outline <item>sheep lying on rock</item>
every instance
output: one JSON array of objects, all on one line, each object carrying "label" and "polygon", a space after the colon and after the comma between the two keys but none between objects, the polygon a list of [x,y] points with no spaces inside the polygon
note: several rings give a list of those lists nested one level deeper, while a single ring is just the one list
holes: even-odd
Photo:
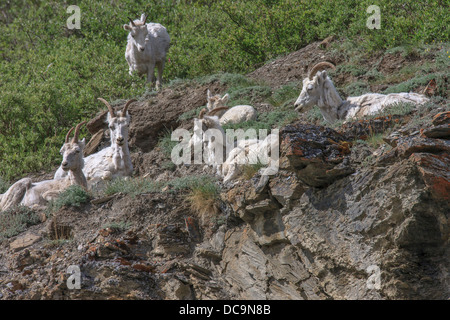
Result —
[{"label": "sheep lying on rock", "polygon": [[426,96],[415,93],[394,93],[385,95],[376,93],[369,93],[355,97],[348,97],[345,101],[340,97],[333,83],[327,74],[326,70],[320,71],[325,68],[336,68],[333,64],[326,62],[322,62],[315,65],[309,73],[308,77],[303,80],[303,86],[300,95],[294,105],[297,111],[302,111],[315,105],[318,106],[325,120],[331,123],[340,120],[348,120],[378,113],[388,106],[397,103],[404,102],[418,104],[423,104],[429,100]]},{"label": "sheep lying on rock", "polygon": [[[279,147],[278,134],[271,134],[263,139],[254,138],[242,139],[235,141],[234,138],[228,140],[217,116],[206,115],[208,110],[203,109],[194,121],[194,133],[189,142],[189,148],[194,151],[194,163],[201,163],[203,159],[207,165],[211,166],[216,170],[216,174],[222,177],[224,183],[234,180],[242,173],[242,169],[245,165],[261,163],[268,166],[262,170],[262,175],[271,175],[276,173],[278,169],[278,157]],[[195,150],[202,151],[195,155]]]},{"label": "sheep lying on rock", "polygon": [[[256,109],[249,105],[238,105],[228,109],[221,109],[227,106],[226,105],[229,99],[229,95],[225,94],[222,98],[218,95],[211,96],[210,90],[208,88],[207,95],[207,108],[209,112],[219,117],[221,125],[230,124],[235,124],[251,120],[255,120],[257,115]],[[215,110],[220,110],[220,112],[215,112]]]},{"label": "sheep lying on rock", "polygon": [[76,126],[73,139],[69,142],[69,137],[74,128],[67,133],[65,142],[60,151],[63,157],[61,165],[62,170],[66,171],[67,175],[63,178],[59,179],[47,180],[33,183],[30,178],[24,178],[16,182],[7,190],[5,194],[0,195],[0,211],[4,211],[11,207],[19,205],[30,207],[39,207],[44,205],[55,198],[63,191],[71,185],[79,185],[87,190],[87,182],[82,170],[84,164],[83,157],[83,150],[85,146],[85,139],[79,141],[78,139],[80,128],[86,122],[82,122]]},{"label": "sheep lying on rock", "polygon": [[[132,175],[133,169],[128,143],[128,137],[130,118],[128,111],[129,106],[137,100],[132,99],[127,102],[122,110],[116,113],[110,104],[102,98],[97,98],[108,107],[107,121],[111,139],[110,146],[99,151],[84,158],[85,165],[83,171],[88,181],[89,185],[95,184],[100,181],[105,180],[110,180],[115,177],[128,177]],[[57,179],[64,177],[66,174],[61,166],[55,174],[54,178]]]}]

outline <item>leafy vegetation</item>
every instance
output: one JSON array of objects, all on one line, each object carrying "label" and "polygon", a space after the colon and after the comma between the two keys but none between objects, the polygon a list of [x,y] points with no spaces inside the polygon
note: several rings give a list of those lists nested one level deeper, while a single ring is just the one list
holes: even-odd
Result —
[{"label": "leafy vegetation", "polygon": [[116,178],[108,183],[104,191],[105,195],[112,195],[117,193],[121,193],[133,196],[145,193],[156,192],[160,192],[164,190],[175,192],[182,190],[191,190],[204,188],[208,188],[215,183],[215,180],[209,176],[205,176],[186,176],[177,178],[167,181],[155,181],[148,178],[143,178],[139,177],[135,178]]},{"label": "leafy vegetation", "polygon": [[39,216],[32,210],[26,207],[22,206],[16,206],[2,212],[0,216],[0,239],[5,238],[9,238],[14,236],[26,230],[27,228],[40,222]]},{"label": "leafy vegetation", "polygon": [[104,191],[105,195],[112,195],[117,193],[121,193],[133,196],[149,192],[155,192],[160,190],[163,184],[158,183],[146,178],[117,178],[108,183]]},{"label": "leafy vegetation", "polygon": [[203,179],[203,183],[195,183],[190,186],[190,191],[187,197],[187,199],[190,203],[191,210],[197,214],[204,223],[212,217],[218,212],[217,204],[217,200],[219,199],[220,190],[217,184],[210,178],[205,178],[207,179]]},{"label": "leafy vegetation", "polygon": [[83,204],[89,202],[90,196],[88,192],[84,190],[81,186],[77,185],[72,185],[59,194],[56,200],[50,201],[47,208],[47,213],[55,212],[65,206],[79,207]]},{"label": "leafy vegetation", "polygon": [[[89,118],[103,106],[95,98],[100,97],[113,101],[152,95],[144,80],[136,76],[129,76],[124,56],[126,33],[121,26],[128,21],[127,17],[139,17],[143,11],[149,15],[148,20],[161,23],[166,26],[172,39],[164,76],[166,80],[186,79],[220,73],[223,81],[241,81],[232,98],[236,101],[252,101],[258,96],[270,97],[270,93],[260,84],[242,82],[236,74],[248,72],[276,57],[298,49],[313,41],[334,35],[354,41],[361,52],[365,52],[408,45],[410,49],[405,54],[416,54],[413,49],[416,44],[450,40],[450,19],[447,0],[421,1],[409,0],[398,2],[383,0],[372,1],[340,0],[326,2],[319,0],[302,1],[298,0],[216,0],[212,1],[172,0],[156,1],[132,0],[108,1],[80,0],[76,2],[81,11],[81,29],[68,30],[66,23],[71,14],[66,11],[73,1],[29,0],[8,0],[0,3],[0,132],[0,175],[7,181],[12,181],[27,173],[55,167],[60,160],[58,152],[67,130],[76,123]],[[369,15],[365,9],[374,4],[379,5],[381,12],[381,29],[369,30],[365,25]],[[351,69],[352,74],[360,74],[365,70]],[[278,97],[273,97],[279,106],[284,105]]]}]

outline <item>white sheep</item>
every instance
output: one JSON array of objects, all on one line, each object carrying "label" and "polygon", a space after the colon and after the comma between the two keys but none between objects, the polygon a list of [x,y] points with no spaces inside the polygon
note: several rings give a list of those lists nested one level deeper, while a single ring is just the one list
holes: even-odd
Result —
[{"label": "white sheep", "polygon": [[[215,169],[217,174],[223,178],[224,183],[228,182],[237,178],[242,171],[242,166],[250,164],[257,164],[258,161],[269,166],[262,170],[263,175],[271,175],[276,173],[278,169],[278,162],[273,160],[278,160],[278,136],[275,134],[270,134],[264,139],[260,140],[255,137],[246,139],[234,140],[235,136],[229,139],[227,137],[224,130],[220,124],[219,117],[206,115],[206,108],[199,113],[198,119],[194,119],[194,134],[189,142],[189,147],[194,149],[194,159],[201,160],[205,160],[206,164],[211,166]],[[195,150],[202,151],[202,153],[195,155]],[[271,152],[276,153],[269,156]]]},{"label": "white sheep", "polygon": [[220,112],[213,113],[220,118],[220,125],[231,124],[235,124],[256,119],[257,115],[256,109],[249,105],[238,105],[228,109],[221,109],[226,107],[229,99],[229,95],[228,93],[223,96],[217,95],[212,96],[209,89],[207,91],[207,108],[210,114],[214,112],[214,110],[220,110]]},{"label": "white sheep", "polygon": [[210,165],[220,173],[221,169],[221,165],[225,159],[227,154],[226,136],[224,130],[220,124],[218,116],[213,116],[205,115],[207,109],[202,109],[198,117],[194,119],[194,126],[193,135],[190,140],[188,145],[194,153],[194,164],[205,160],[206,164]]},{"label": "white sheep", "polygon": [[375,114],[380,112],[386,107],[393,104],[403,102],[418,104],[422,104],[430,100],[423,95],[414,93],[394,93],[385,95],[376,93],[369,93],[355,97],[348,97],[345,101],[340,97],[333,83],[327,74],[326,70],[318,71],[326,67],[335,68],[333,64],[326,62],[322,62],[315,65],[309,73],[308,77],[303,80],[303,86],[300,95],[294,105],[296,111],[302,111],[315,105],[318,106],[325,120],[332,123],[338,120],[349,120]]},{"label": "white sheep", "polygon": [[[116,113],[110,104],[102,98],[97,98],[108,107],[107,121],[110,134],[110,146],[90,155],[84,159],[85,164],[83,171],[90,186],[91,185],[104,180],[110,180],[115,177],[127,177],[132,175],[133,169],[128,143],[128,137],[130,118],[128,111],[129,106],[137,100],[133,99],[127,101],[122,111]],[[66,176],[61,166],[55,174],[54,178],[58,179]]]},{"label": "white sheep", "polygon": [[261,140],[253,139],[243,140],[237,143],[236,147],[231,150],[221,168],[221,175],[223,178],[223,183],[229,182],[237,178],[242,172],[242,168],[247,165],[262,163],[264,166],[261,170],[261,176],[275,175],[278,171],[279,138],[277,134],[273,133]]},{"label": "white sheep", "polygon": [[69,173],[62,179],[45,180],[40,182],[33,183],[30,178],[23,178],[12,185],[5,194],[0,195],[0,211],[4,211],[13,206],[21,205],[29,207],[39,207],[54,199],[63,191],[71,185],[80,185],[87,191],[87,182],[82,170],[84,164],[83,157],[83,150],[85,146],[85,139],[78,141],[79,131],[82,125],[87,122],[84,121],[76,126],[73,139],[69,142],[69,138],[74,128],[70,129],[66,136],[65,142],[60,151],[63,157],[61,168]]},{"label": "white sheep", "polygon": [[130,76],[135,71],[140,75],[147,75],[147,82],[154,83],[155,65],[157,68],[158,74],[156,82],[157,91],[162,83],[162,76],[166,60],[166,56],[170,46],[170,37],[165,27],[158,23],[146,23],[146,15],[142,14],[141,19],[133,20],[129,19],[131,24],[123,24],[124,30],[129,31],[126,48],[125,57],[128,63]]}]

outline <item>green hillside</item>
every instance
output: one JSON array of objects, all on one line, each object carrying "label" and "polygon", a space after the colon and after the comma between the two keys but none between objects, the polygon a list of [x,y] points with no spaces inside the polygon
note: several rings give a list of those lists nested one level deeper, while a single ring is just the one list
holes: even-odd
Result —
[{"label": "green hillside", "polygon": [[[167,28],[172,40],[164,75],[166,82],[177,79],[187,79],[221,72],[246,73],[281,55],[300,49],[307,44],[331,35],[354,42],[362,52],[370,52],[403,46],[412,47],[429,43],[450,41],[449,0],[434,1],[340,0],[331,1],[277,0],[234,1],[172,0],[159,1],[125,0],[97,1],[89,0],[67,1],[35,0],[10,0],[0,2],[0,181],[12,181],[27,173],[51,168],[60,162],[59,150],[67,130],[81,120],[89,119],[103,106],[95,98],[102,97],[112,102],[142,96],[149,92],[144,80],[136,76],[130,77],[124,56],[127,34],[121,26],[130,18],[137,18],[144,12],[148,14],[148,21],[159,22]],[[76,4],[81,9],[81,29],[68,30],[66,23],[71,14],[66,12],[68,5]],[[369,15],[365,9],[374,4],[379,6],[381,11],[381,29],[370,29],[365,26]]]}]

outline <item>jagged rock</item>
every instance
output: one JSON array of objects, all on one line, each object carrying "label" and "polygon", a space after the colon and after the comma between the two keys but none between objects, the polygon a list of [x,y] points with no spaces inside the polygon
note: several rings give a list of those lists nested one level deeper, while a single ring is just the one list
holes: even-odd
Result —
[{"label": "jagged rock", "polygon": [[416,136],[407,136],[405,137],[401,137],[397,142],[397,146],[391,152],[391,154],[395,154],[396,157],[405,158],[409,156],[414,153],[433,153],[450,152],[450,141],[443,140],[439,139],[433,139],[424,137]]},{"label": "jagged rock", "polygon": [[299,199],[307,187],[302,183],[299,180],[294,174],[288,174],[285,170],[273,178],[271,180],[269,185],[271,194],[278,202],[284,206],[287,206],[289,201]]},{"label": "jagged rock", "polygon": [[440,154],[419,153],[415,153],[410,156],[410,159],[416,163],[424,182],[434,198],[439,201],[444,201],[450,204],[450,173],[449,168],[450,158],[450,154],[445,152]]},{"label": "jagged rock", "polygon": [[296,172],[298,179],[309,186],[322,187],[329,185],[336,180],[346,176],[354,172],[354,169],[344,160],[349,153],[351,144],[345,140],[343,136],[330,128],[300,123],[283,127],[280,133],[281,139],[280,153],[287,158],[289,170]]},{"label": "jagged rock", "polygon": [[190,250],[187,241],[187,232],[175,225],[165,225],[157,228],[156,238],[153,241],[153,253],[159,255],[170,255],[187,253]]},{"label": "jagged rock", "polygon": [[438,125],[430,128],[424,129],[422,132],[423,135],[429,138],[441,138],[448,139],[450,136],[450,124],[441,124],[443,125]]},{"label": "jagged rock", "polygon": [[12,242],[10,244],[10,249],[13,251],[18,251],[31,245],[41,240],[41,236],[31,233],[26,233],[26,234],[18,238]]},{"label": "jagged rock", "polygon": [[252,181],[244,181],[241,186],[238,186],[230,190],[225,196],[226,201],[230,203],[235,213],[243,220],[249,224],[260,244],[266,244],[282,240],[285,238],[283,231],[284,227],[281,221],[281,215],[280,210],[282,206],[275,198],[270,196],[267,191],[264,193],[260,193],[256,192],[256,187]]},{"label": "jagged rock", "polygon": [[193,300],[193,296],[191,288],[188,284],[183,282],[178,279],[172,278],[173,279],[169,279],[163,289],[166,293],[166,299],[173,300]]},{"label": "jagged rock", "polygon": [[432,124],[436,126],[437,126],[445,124],[450,124],[450,111],[445,111],[447,112],[441,112],[435,115],[432,120]]},{"label": "jagged rock", "polygon": [[105,130],[101,129],[95,133],[87,144],[84,150],[84,156],[86,157],[96,152],[98,147],[102,141],[103,139]]}]

